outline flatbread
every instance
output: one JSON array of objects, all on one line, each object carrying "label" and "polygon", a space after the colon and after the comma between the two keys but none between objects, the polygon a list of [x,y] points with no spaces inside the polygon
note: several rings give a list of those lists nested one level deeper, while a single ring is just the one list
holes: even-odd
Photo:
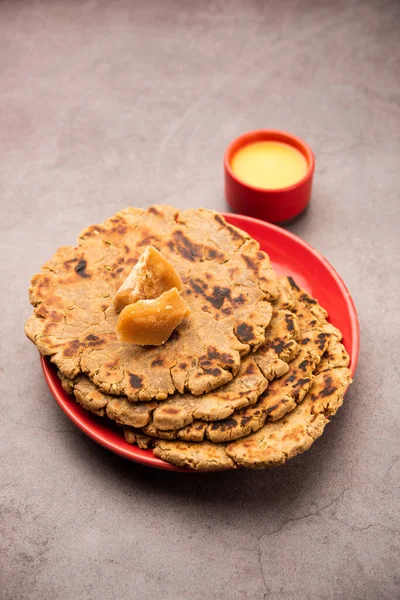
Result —
[{"label": "flatbread", "polygon": [[247,437],[230,444],[226,448],[226,453],[238,466],[252,468],[262,468],[281,465],[289,459],[307,450],[317,438],[321,436],[326,425],[342,404],[346,389],[351,382],[350,371],[346,368],[332,368],[323,371],[314,378],[311,388],[303,402],[292,412],[279,421],[267,424],[257,432]]},{"label": "flatbread", "polygon": [[[302,401],[311,385],[322,356],[325,352],[325,362],[328,368],[333,364],[337,366],[348,366],[349,358],[343,346],[338,340],[341,335],[339,331],[326,321],[327,313],[318,303],[295,284],[292,278],[280,278],[280,285],[287,295],[282,294],[276,304],[282,302],[291,307],[294,313],[298,315],[297,327],[302,330],[301,349],[294,360],[286,366],[286,374],[279,379],[275,379],[255,403],[234,412],[227,418],[215,422],[203,427],[196,421],[191,425],[173,432],[164,430],[173,427],[157,427],[154,415],[172,402],[169,400],[155,411],[153,418],[143,430],[146,434],[163,439],[180,439],[188,441],[200,441],[207,438],[214,443],[239,439],[261,428],[267,420],[276,421],[292,410]],[[278,337],[275,342],[270,342],[278,349],[282,344]],[[262,351],[262,346],[251,360],[256,361],[257,357]],[[286,315],[288,311],[278,310],[276,314]],[[269,329],[275,324],[273,316]],[[312,328],[304,331],[304,327]],[[194,417],[202,419],[200,415]]]},{"label": "flatbread", "polygon": [[178,466],[201,470],[231,469],[237,467],[242,467],[258,469],[277,466],[305,451],[321,436],[326,425],[342,404],[345,392],[351,381],[350,370],[344,367],[325,369],[315,377],[311,387],[302,403],[282,419],[273,423],[268,422],[257,432],[229,444],[206,442],[190,443],[162,440],[155,440],[154,455],[159,458]]},{"label": "flatbread", "polygon": [[298,286],[292,277],[289,276],[279,277],[279,285],[283,298],[290,298],[290,302],[294,302],[292,305],[292,310],[297,316],[302,325],[303,330],[321,329],[323,332],[328,333],[335,337],[340,341],[342,337],[341,331],[327,321],[328,313],[318,302],[315,298],[311,297],[306,291]]},{"label": "flatbread", "polygon": [[297,319],[290,311],[278,309],[274,311],[270,324],[267,329],[265,343],[254,353],[244,358],[239,372],[233,380],[224,386],[200,397],[187,394],[181,396],[176,394],[165,402],[160,403],[153,414],[152,427],[156,430],[167,430],[178,429],[191,423],[195,420],[215,421],[229,417],[235,410],[255,403],[258,398],[267,387],[269,381],[288,372],[288,362],[296,356],[300,349],[296,341],[299,334],[299,328]]},{"label": "flatbread", "polygon": [[150,421],[152,413],[157,406],[157,402],[153,401],[149,402],[130,402],[125,396],[112,396],[101,391],[85,376],[79,374],[73,381],[67,378],[58,371],[58,375],[65,391],[69,394],[73,394],[77,402],[86,409],[99,416],[105,416],[119,424],[126,425],[136,428],[144,427]]},{"label": "flatbread", "polygon": [[[83,373],[104,392],[115,395],[122,395],[133,401],[163,400],[176,391],[200,395],[229,382],[239,370],[241,358],[262,344],[272,313],[271,301],[279,296],[277,278],[270,265],[269,258],[249,235],[230,225],[217,213],[204,209],[180,211],[172,207],[160,205],[146,210],[128,208],[118,213],[100,225],[91,226],[81,233],[78,247],[61,247],[32,280],[30,299],[35,311],[26,324],[26,334],[37,346],[42,355],[50,356],[62,374],[70,380]],[[183,320],[166,344],[160,347],[141,347],[119,343],[115,330],[117,316],[112,301],[115,293],[130,272],[145,247],[150,244],[160,250],[176,269],[184,284],[183,296],[192,311],[189,318]]]},{"label": "flatbread", "polygon": [[228,418],[210,423],[196,420],[182,429],[164,431],[154,426],[154,417],[143,429],[144,433],[153,437],[164,439],[179,439],[189,441],[201,441],[206,438],[213,442],[219,442],[239,439],[261,428],[267,420],[275,421],[296,407],[303,399],[312,384],[314,373],[323,353],[328,347],[330,335],[318,331],[304,333],[304,338],[308,342],[301,349],[297,356],[289,365],[289,372],[282,377],[274,380],[260,397],[256,403],[236,411]]},{"label": "flatbread", "polygon": [[[179,439],[191,439],[199,441],[200,426],[196,419],[211,421],[228,417],[237,409],[256,402],[261,393],[265,390],[270,380],[286,373],[289,368],[287,363],[294,358],[300,349],[296,341],[299,334],[299,329],[296,316],[286,310],[279,309],[275,311],[266,333],[266,340],[261,348],[243,359],[238,375],[229,383],[215,391],[199,396],[175,393],[170,399],[163,402],[131,402],[124,396],[115,397],[103,392],[84,375],[79,375],[72,381],[58,372],[59,377],[66,392],[75,395],[76,400],[85,408],[100,416],[106,415],[117,423],[137,427],[148,426],[149,430],[145,429],[145,433],[154,435],[159,422],[164,427],[179,430]],[[173,436],[161,432],[159,437],[173,438]],[[193,427],[185,427],[194,422]],[[158,414],[150,423],[151,417]]]}]

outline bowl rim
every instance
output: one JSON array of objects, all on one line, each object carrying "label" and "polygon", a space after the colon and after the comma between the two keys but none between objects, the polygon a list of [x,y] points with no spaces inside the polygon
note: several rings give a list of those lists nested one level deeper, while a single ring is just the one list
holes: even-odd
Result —
[{"label": "bowl rim", "polygon": [[[310,147],[300,138],[290,133],[281,130],[265,129],[259,129],[247,132],[235,138],[227,147],[224,154],[224,167],[226,172],[237,184],[249,190],[268,195],[273,194],[280,194],[289,192],[298,188],[310,180],[313,175],[315,167],[315,159],[314,154]],[[254,186],[245,182],[236,175],[231,167],[231,161],[234,155],[240,148],[258,141],[280,141],[288,144],[300,151],[306,159],[308,168],[306,174],[300,180],[289,186],[278,188],[267,188]]]}]

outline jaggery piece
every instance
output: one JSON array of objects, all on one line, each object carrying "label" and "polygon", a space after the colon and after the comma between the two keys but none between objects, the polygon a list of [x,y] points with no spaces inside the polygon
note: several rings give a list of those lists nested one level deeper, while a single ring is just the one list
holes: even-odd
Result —
[{"label": "jaggery piece", "polygon": [[147,300],[140,300],[124,307],[119,316],[116,328],[118,337],[122,342],[140,345],[162,345],[168,340],[174,330],[189,313],[189,309],[186,303],[181,297],[176,287],[161,294],[158,298]]},{"label": "jaggery piece", "polygon": [[180,292],[183,288],[182,281],[171,262],[164,257],[154,246],[148,245],[145,250],[132,270],[116,293],[113,300],[116,311],[119,312],[126,306],[134,303],[139,300],[155,299],[165,292],[175,287]]}]

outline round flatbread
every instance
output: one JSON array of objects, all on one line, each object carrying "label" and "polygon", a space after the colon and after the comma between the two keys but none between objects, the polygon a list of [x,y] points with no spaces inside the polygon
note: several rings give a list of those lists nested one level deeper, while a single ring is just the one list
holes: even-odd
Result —
[{"label": "round flatbread", "polygon": [[281,465],[291,458],[307,450],[322,434],[325,427],[341,405],[346,391],[351,381],[350,370],[343,367],[325,369],[314,378],[312,385],[303,402],[281,420],[267,423],[257,432],[229,444],[207,442],[191,443],[177,441],[155,440],[154,455],[177,466],[200,470],[222,470],[243,467],[257,469]]},{"label": "round flatbread", "polygon": [[[126,396],[130,401],[164,400],[176,391],[200,395],[229,382],[239,370],[241,358],[262,344],[272,313],[271,301],[278,297],[278,282],[267,255],[259,250],[259,244],[244,232],[230,225],[217,213],[204,209],[181,211],[169,206],[156,206],[146,210],[128,208],[118,213],[100,225],[91,226],[81,233],[78,247],[62,247],[32,280],[29,297],[35,311],[26,324],[26,333],[43,355],[50,356],[62,374],[70,380],[83,373],[102,391],[109,394]],[[182,293],[191,310],[190,316],[182,321],[165,345],[158,347],[143,347],[119,343],[115,329],[117,317],[113,304],[114,294],[128,275],[146,246],[152,244],[174,265],[185,287]]]},{"label": "round flatbread", "polygon": [[[185,466],[201,470],[214,470],[217,456],[219,461],[218,468],[223,469],[236,467],[262,468],[281,464],[290,458],[308,449],[322,433],[326,425],[342,403],[345,392],[352,380],[348,367],[349,357],[344,347],[340,342],[341,334],[339,330],[326,321],[327,313],[317,302],[297,286],[290,278],[279,281],[283,286],[288,285],[287,294],[294,292],[296,301],[290,308],[298,315],[300,330],[304,324],[310,329],[302,332],[301,351],[290,364],[288,374],[272,382],[256,404],[235,412],[230,419],[210,424],[195,422],[177,432],[163,432],[175,437],[180,441],[153,439],[154,455],[178,466]],[[214,444],[210,434],[212,427],[218,433]],[[236,439],[230,443],[220,443],[230,439]],[[152,443],[147,437],[147,447]]]},{"label": "round flatbread", "polygon": [[[292,329],[294,312],[298,315],[297,326],[301,331],[301,338],[297,346],[300,350],[282,373],[275,373],[276,377],[256,402],[234,412],[227,418],[205,425],[198,421],[187,421],[184,428],[173,431],[171,426],[157,427],[155,415],[169,406],[174,401],[168,401],[155,410],[152,420],[144,428],[144,434],[163,439],[179,439],[187,441],[201,441],[205,439],[215,442],[236,440],[260,429],[267,420],[276,421],[292,410],[301,402],[311,386],[314,376],[318,371],[322,354],[331,365],[348,367],[349,357],[339,339],[341,335],[339,331],[327,322],[325,310],[312,298],[297,286],[291,278],[280,278],[281,289],[287,288],[287,297],[285,302],[291,306],[292,313],[281,309],[276,310],[267,331],[267,341],[253,356],[245,358],[256,362],[259,355],[263,358],[263,348],[268,348],[268,343],[277,350],[283,349],[282,337],[274,337],[278,332],[282,333],[282,323],[287,322],[286,341]],[[191,415],[189,402],[187,409]],[[226,387],[234,385],[233,381]],[[285,294],[281,294],[282,302]],[[198,418],[203,419],[198,415],[194,415]]]},{"label": "round flatbread", "polygon": [[59,372],[59,377],[66,392],[74,395],[79,404],[88,410],[100,416],[106,416],[120,424],[136,427],[147,427],[144,432],[154,436],[160,423],[161,429],[159,437],[173,438],[166,429],[178,430],[180,439],[200,440],[200,430],[204,428],[197,419],[204,421],[214,421],[226,418],[238,409],[255,403],[272,379],[283,375],[289,371],[288,362],[294,358],[301,348],[296,341],[299,335],[299,329],[296,316],[287,310],[277,309],[274,313],[266,332],[266,341],[256,352],[246,356],[242,361],[239,372],[231,382],[201,396],[177,393],[164,402],[131,402],[124,396],[114,396],[104,393],[86,375],[79,375],[72,380],[67,378]]}]

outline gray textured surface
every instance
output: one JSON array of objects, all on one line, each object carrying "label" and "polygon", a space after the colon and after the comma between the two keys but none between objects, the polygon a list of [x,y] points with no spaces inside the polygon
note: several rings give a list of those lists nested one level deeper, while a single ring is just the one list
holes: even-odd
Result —
[{"label": "gray textured surface", "polygon": [[[399,447],[399,377],[398,326],[399,270],[400,8],[398,2],[144,2],[59,2],[0,2],[0,187],[1,209],[1,455],[0,596],[2,600],[54,600],[126,598],[162,599],[393,599],[400,596]],[[355,299],[361,321],[362,347],[356,379],[341,411],[315,446],[283,468],[268,472],[243,472],[190,476],[150,471],[119,459],[85,438],[58,409],[43,381],[36,350],[23,336],[22,325],[30,310],[27,299],[28,280],[59,245],[73,243],[80,229],[131,203],[145,207],[156,201],[224,209],[221,162],[226,144],[239,133],[258,127],[283,128],[305,138],[315,151],[317,167],[312,207],[289,228],[319,249],[341,273]]]}]

